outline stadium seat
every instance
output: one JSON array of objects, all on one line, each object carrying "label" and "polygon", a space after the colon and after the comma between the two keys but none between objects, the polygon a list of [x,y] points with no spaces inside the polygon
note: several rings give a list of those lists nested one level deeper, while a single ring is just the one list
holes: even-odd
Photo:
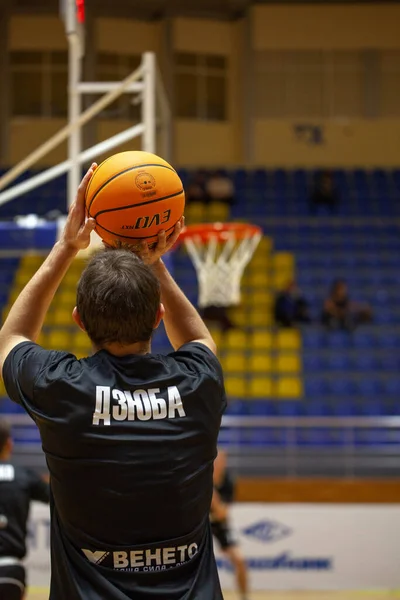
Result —
[{"label": "stadium seat", "polygon": [[272,379],[265,377],[251,377],[249,384],[249,397],[254,398],[266,398],[272,396]]},{"label": "stadium seat", "polygon": [[242,331],[237,330],[233,329],[235,330],[230,330],[223,335],[221,342],[221,346],[224,348],[234,349],[241,350],[245,350],[248,345],[248,337],[246,333]]},{"label": "stadium seat", "polygon": [[269,373],[272,369],[272,358],[270,354],[263,353],[259,352],[253,352],[250,354],[248,366],[250,373]]},{"label": "stadium seat", "polygon": [[47,336],[47,344],[50,349],[58,350],[73,351],[72,342],[71,337],[67,330],[63,329],[52,329]]},{"label": "stadium seat", "polygon": [[274,363],[274,369],[279,373],[299,373],[301,369],[301,363],[299,354],[289,353],[281,353],[275,358]]},{"label": "stadium seat", "polygon": [[301,344],[300,333],[296,330],[282,330],[278,331],[275,337],[275,342],[277,350],[284,351],[295,351],[300,349]]},{"label": "stadium seat", "polygon": [[247,383],[244,377],[236,377],[228,375],[225,378],[225,389],[228,397],[233,397],[240,398],[247,397]]},{"label": "stadium seat", "polygon": [[225,372],[238,372],[242,373],[246,371],[247,365],[247,359],[245,353],[243,352],[230,351],[225,353],[221,358],[221,363],[223,368]]},{"label": "stadium seat", "polygon": [[303,395],[303,388],[301,379],[297,377],[280,377],[275,383],[274,387],[276,396],[280,398],[301,398]]}]

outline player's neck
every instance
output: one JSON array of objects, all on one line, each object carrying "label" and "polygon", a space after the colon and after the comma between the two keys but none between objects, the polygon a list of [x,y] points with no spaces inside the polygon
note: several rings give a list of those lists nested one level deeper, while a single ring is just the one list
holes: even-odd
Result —
[{"label": "player's neck", "polygon": [[123,345],[115,343],[106,344],[100,348],[97,348],[97,350],[103,349],[115,356],[140,355],[148,354],[151,350],[151,345],[149,340],[145,342],[140,342],[132,344],[127,345]]},{"label": "player's neck", "polygon": [[7,450],[2,451],[4,452],[0,452],[0,461],[8,461],[10,458],[10,452]]}]

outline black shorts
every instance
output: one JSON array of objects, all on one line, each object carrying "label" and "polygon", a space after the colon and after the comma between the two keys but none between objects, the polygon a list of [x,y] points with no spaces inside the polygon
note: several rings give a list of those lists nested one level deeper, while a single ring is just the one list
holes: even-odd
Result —
[{"label": "black shorts", "polygon": [[7,566],[0,566],[0,600],[21,600],[25,593],[25,569],[20,565],[9,565]]},{"label": "black shorts", "polygon": [[227,521],[211,521],[211,527],[213,536],[216,538],[221,549],[225,550],[232,547],[237,545],[237,541],[234,536],[232,531]]}]

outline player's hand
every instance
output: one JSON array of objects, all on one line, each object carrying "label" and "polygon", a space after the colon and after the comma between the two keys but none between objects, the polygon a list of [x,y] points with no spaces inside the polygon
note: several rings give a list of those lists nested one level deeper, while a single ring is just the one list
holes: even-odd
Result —
[{"label": "player's hand", "polygon": [[97,165],[96,163],[93,163],[83,178],[79,186],[75,200],[70,208],[64,230],[59,241],[73,251],[77,251],[85,249],[90,245],[90,236],[96,225],[95,220],[91,218],[86,219],[85,198],[86,189]]},{"label": "player's hand", "polygon": [[165,253],[166,253],[174,246],[180,235],[184,226],[185,220],[183,216],[175,226],[174,230],[170,237],[167,240],[166,232],[162,230],[158,235],[158,242],[153,248],[149,248],[148,243],[144,241],[140,245],[138,250],[134,252],[142,259],[145,264],[152,265],[158,262]]},{"label": "player's hand", "polygon": [[222,502],[218,502],[217,504],[213,506],[212,510],[212,514],[216,521],[226,521],[228,517],[228,508],[226,504]]}]

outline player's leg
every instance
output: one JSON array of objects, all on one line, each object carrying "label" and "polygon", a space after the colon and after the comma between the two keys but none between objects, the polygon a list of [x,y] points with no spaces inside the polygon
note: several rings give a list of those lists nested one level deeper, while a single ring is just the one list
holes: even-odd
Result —
[{"label": "player's leg", "polygon": [[228,558],[234,567],[237,584],[241,596],[241,600],[248,600],[248,586],[247,567],[245,561],[234,537],[227,521],[212,521],[212,532],[218,543],[222,551]]},{"label": "player's leg", "polygon": [[248,579],[247,568],[245,560],[238,546],[237,545],[233,545],[228,547],[224,551],[225,555],[228,557],[234,567],[237,584],[237,586],[241,595],[241,600],[248,600]]},{"label": "player's leg", "polygon": [[0,566],[0,600],[22,600],[25,593],[25,571],[23,567],[18,565],[11,565],[7,566]]}]

